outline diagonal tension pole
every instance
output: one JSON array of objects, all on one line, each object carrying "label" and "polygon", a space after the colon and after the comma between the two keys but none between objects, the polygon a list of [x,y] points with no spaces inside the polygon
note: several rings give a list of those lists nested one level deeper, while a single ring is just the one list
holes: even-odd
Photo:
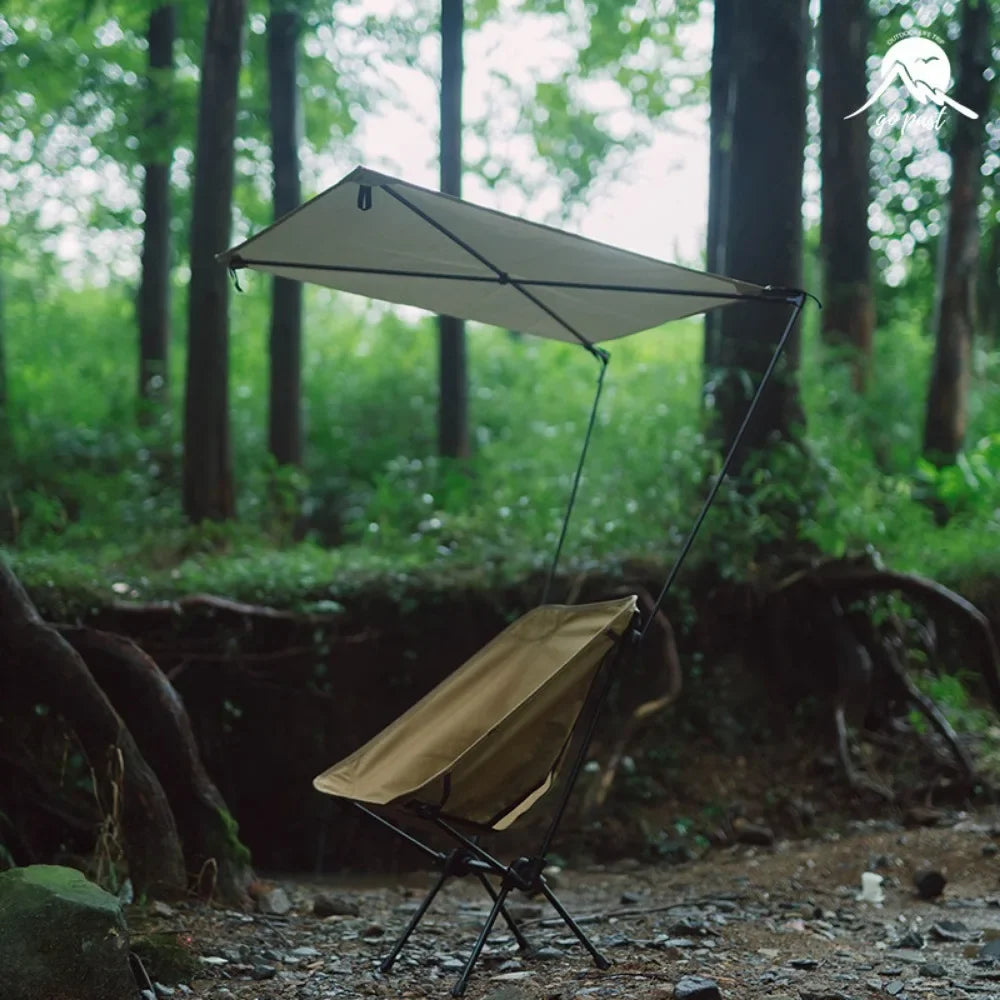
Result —
[{"label": "diagonal tension pole", "polygon": [[639,644],[643,641],[677,576],[709,511],[730,468],[747,429],[774,371],[796,321],[801,313],[807,294],[803,290],[783,289],[768,289],[774,296],[773,301],[784,301],[793,304],[793,309],[726,455],[721,468],[681,548],[639,635]]}]

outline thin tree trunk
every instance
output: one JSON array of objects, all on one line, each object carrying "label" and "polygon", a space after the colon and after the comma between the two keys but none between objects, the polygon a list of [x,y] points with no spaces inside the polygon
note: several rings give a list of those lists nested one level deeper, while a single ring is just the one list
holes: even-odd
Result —
[{"label": "thin tree trunk", "polygon": [[[732,79],[734,0],[715,0],[712,56],[710,82],[710,150],[706,261],[707,271],[725,275],[727,266],[725,240],[729,201],[729,174],[732,144],[732,106],[735,95]],[[704,362],[706,369],[706,382],[712,381],[708,369],[718,363],[721,310],[711,310],[705,314]]]},{"label": "thin tree trunk", "polygon": [[979,311],[980,333],[994,345],[1000,341],[1000,224],[994,221],[988,231],[986,253],[980,277]]},{"label": "thin tree trunk", "polygon": [[[734,91],[729,206],[725,223],[726,270],[732,276],[758,283],[799,288],[802,284],[802,186],[805,134],[807,20],[805,0],[758,0],[752,5],[744,3],[735,5],[732,87]],[[723,449],[729,448],[745,412],[752,388],[759,381],[773,349],[783,318],[775,309],[757,304],[739,304],[723,309],[716,358],[710,359],[721,370],[706,401],[715,407],[716,427]],[[763,448],[772,437],[794,438],[796,427],[804,421],[798,389],[799,336],[794,331],[784,357],[750,427],[734,472],[747,452]]]},{"label": "thin tree trunk", "polygon": [[168,353],[170,334],[170,220],[169,176],[173,150],[169,127],[171,79],[173,71],[173,47],[176,28],[176,9],[171,3],[153,9],[148,26],[149,64],[148,82],[150,113],[145,126],[144,140],[147,146],[144,166],[143,203],[144,218],[139,297],[139,418],[142,423],[151,422],[157,410],[165,406],[168,389]]},{"label": "thin tree trunk", "polygon": [[136,745],[132,735],[91,674],[82,658],[52,627],[43,621],[9,566],[0,559],[0,695],[5,689],[16,692],[20,699],[47,704],[71,725],[95,774],[105,814],[110,814],[113,791],[107,786],[116,779],[114,766],[109,769],[109,753],[121,752],[123,766],[121,777],[121,834],[130,876],[137,893],[177,895],[186,891],[186,873],[175,821],[163,788]]},{"label": "thin tree trunk", "polygon": [[824,308],[822,314],[822,335],[828,343],[850,347],[854,387],[860,391],[866,387],[871,367],[875,316],[871,278],[868,220],[870,139],[866,115],[844,120],[867,100],[867,60],[869,32],[868,0],[824,0],[820,17],[822,218],[821,223],[821,248],[824,271]]},{"label": "thin tree trunk", "polygon": [[[301,200],[298,145],[300,132],[297,75],[297,52],[299,32],[299,14],[288,0],[271,0],[267,29],[270,122],[272,141],[274,215],[276,219],[296,208]],[[288,279],[274,278],[270,331],[269,448],[279,464],[300,465],[302,458],[301,384],[302,284]]]},{"label": "thin tree trunk", "polygon": [[186,515],[195,522],[208,518],[220,520],[235,516],[235,506],[228,405],[229,278],[214,256],[227,248],[230,239],[234,169],[234,146],[239,75],[247,0],[211,0],[206,28],[198,118],[190,246],[190,273],[184,443],[183,503]]},{"label": "thin tree trunk", "polygon": [[[2,258],[0,258],[0,489],[5,487],[4,479],[12,456],[12,446],[7,381],[6,356],[6,318]],[[6,498],[0,495],[0,508],[6,505]],[[4,517],[0,513],[0,523]],[[0,530],[0,538],[4,537]]]},{"label": "thin tree trunk", "polygon": [[964,0],[962,12],[955,99],[978,115],[974,120],[952,111],[954,130],[951,146],[952,174],[934,357],[926,408],[923,448],[926,458],[941,465],[953,463],[964,442],[967,418],[967,402],[972,337],[975,326],[976,281],[979,259],[978,205],[982,184],[981,172],[985,124],[990,102],[990,82],[984,75],[991,65],[991,5],[983,0]]},{"label": "thin tree trunk", "polygon": [[[463,0],[442,0],[441,17],[442,65],[440,100],[440,147],[441,191],[458,196],[461,192],[462,156],[461,149],[463,56],[462,52],[463,20]],[[439,451],[441,455],[454,458],[466,457],[469,452],[468,424],[466,343],[463,320],[442,315],[439,319]]]}]

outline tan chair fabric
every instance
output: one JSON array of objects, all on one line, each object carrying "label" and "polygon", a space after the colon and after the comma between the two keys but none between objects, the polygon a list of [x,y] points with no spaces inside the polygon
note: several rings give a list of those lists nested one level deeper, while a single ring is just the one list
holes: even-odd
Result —
[{"label": "tan chair fabric", "polygon": [[447,816],[500,830],[511,824],[542,796],[550,786],[594,676],[609,651],[627,629],[638,606],[635,596],[612,601],[576,606],[548,605],[536,608],[517,620],[415,705],[358,750],[314,779],[314,786],[321,792],[370,804],[400,805],[418,802],[440,807]]}]

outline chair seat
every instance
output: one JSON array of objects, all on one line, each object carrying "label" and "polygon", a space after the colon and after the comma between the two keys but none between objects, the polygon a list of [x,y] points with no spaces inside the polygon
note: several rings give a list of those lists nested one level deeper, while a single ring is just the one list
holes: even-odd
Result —
[{"label": "chair seat", "polygon": [[636,613],[637,599],[633,597],[578,606],[544,605],[520,617],[406,712],[359,749],[315,778],[314,785],[320,792],[373,805],[432,806],[454,819],[498,829],[506,828],[531,807],[551,785],[593,679],[609,651],[621,640]]}]

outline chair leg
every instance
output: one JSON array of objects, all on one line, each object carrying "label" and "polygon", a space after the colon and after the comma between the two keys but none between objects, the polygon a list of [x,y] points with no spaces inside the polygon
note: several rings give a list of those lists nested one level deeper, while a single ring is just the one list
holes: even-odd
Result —
[{"label": "chair leg", "polygon": [[541,889],[546,898],[576,937],[591,955],[598,969],[608,969],[611,963],[600,954],[579,926],[565,909],[549,887],[542,881]]},{"label": "chair leg", "polygon": [[[516,940],[520,950],[524,953],[530,954],[533,950],[531,946],[522,933],[519,927],[505,905],[501,908],[500,913]],[[496,891],[483,872],[477,872],[479,879],[495,904],[498,896]]]},{"label": "chair leg", "polygon": [[423,916],[449,876],[449,872],[443,870],[439,877],[409,921],[402,934],[396,942],[388,956],[383,960],[379,967],[382,974],[390,971],[401,950]]},{"label": "chair leg", "polygon": [[471,953],[451,992],[452,997],[460,997],[466,989],[471,972],[485,944],[489,934],[498,916],[504,909],[504,902],[510,890],[507,886],[503,886],[496,895],[493,906],[482,928]]}]

